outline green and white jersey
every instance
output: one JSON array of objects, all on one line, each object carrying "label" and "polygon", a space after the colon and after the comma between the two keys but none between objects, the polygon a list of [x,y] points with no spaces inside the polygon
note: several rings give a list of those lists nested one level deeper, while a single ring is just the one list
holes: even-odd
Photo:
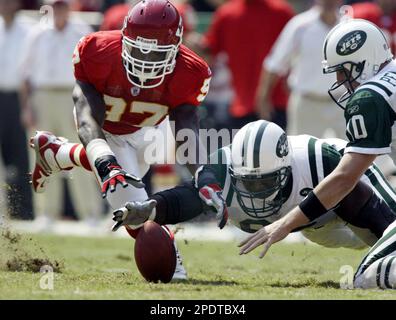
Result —
[{"label": "green and white jersey", "polygon": [[395,123],[396,117],[396,61],[392,60],[387,66],[371,79],[358,87],[348,102],[344,114],[347,126],[346,130],[349,142],[344,152],[353,152],[365,154],[385,154],[390,153],[394,163],[396,159],[396,153],[394,141],[396,138],[396,127]]},{"label": "green and white jersey", "polygon": [[[300,135],[298,136],[288,136],[288,141],[292,156],[291,166],[292,178],[286,187],[288,195],[286,200],[279,211],[270,217],[262,218],[245,213],[239,204],[231,183],[231,177],[228,169],[231,163],[231,145],[222,148],[210,156],[210,162],[209,166],[215,171],[217,178],[223,190],[223,197],[228,205],[229,218],[231,222],[242,230],[248,232],[252,232],[279,219],[300,203],[310,191],[334,170],[341,158],[343,150],[348,142],[340,139],[320,139],[307,135]],[[396,211],[396,194],[391,187],[386,181],[379,169],[373,164],[360,179],[373,187],[375,193],[382,198]],[[327,221],[331,220],[335,217],[335,213],[331,211],[323,216],[312,222],[307,226],[317,228],[324,225]]]}]

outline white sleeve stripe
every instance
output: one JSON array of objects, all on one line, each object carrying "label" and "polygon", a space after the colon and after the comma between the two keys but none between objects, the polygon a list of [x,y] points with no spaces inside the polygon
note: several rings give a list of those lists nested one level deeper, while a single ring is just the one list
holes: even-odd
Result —
[{"label": "white sleeve stripe", "polygon": [[391,153],[391,147],[377,148],[366,148],[349,146],[345,148],[344,154],[347,153],[352,153],[371,154],[384,154]]},{"label": "white sleeve stripe", "polygon": [[321,143],[318,141],[317,140],[315,145],[316,163],[317,171],[318,183],[320,183],[324,178],[323,159],[322,156],[322,143]]},{"label": "white sleeve stripe", "polygon": [[377,179],[377,180],[381,186],[385,191],[389,197],[391,197],[396,203],[396,197],[395,193],[390,187],[387,182],[388,181],[384,181],[383,177],[380,174],[374,167],[371,171]]}]

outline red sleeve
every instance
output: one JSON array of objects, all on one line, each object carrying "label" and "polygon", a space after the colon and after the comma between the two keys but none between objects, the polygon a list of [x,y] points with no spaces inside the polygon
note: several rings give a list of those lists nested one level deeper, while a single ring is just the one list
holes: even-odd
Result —
[{"label": "red sleeve", "polygon": [[75,48],[73,54],[73,58],[74,73],[75,79],[84,82],[89,82],[84,66],[85,65],[86,49],[87,44],[89,41],[90,36],[87,36],[80,39]]},{"label": "red sleeve", "polygon": [[108,35],[108,32],[98,32],[90,34],[84,37],[79,41],[73,54],[74,74],[76,80],[87,82],[97,87],[101,86],[111,72],[114,53],[110,45],[114,38],[115,40],[115,33],[112,35]]},{"label": "red sleeve", "polygon": [[185,92],[190,92],[186,96],[185,102],[180,104],[187,104],[191,105],[198,106],[203,102],[207,95],[209,90],[211,78],[211,71],[209,67],[208,67],[195,76],[195,80],[190,80],[192,85],[190,86],[191,90]]},{"label": "red sleeve", "polygon": [[199,106],[205,98],[209,90],[210,83],[211,77],[211,71],[207,64],[202,60],[193,65],[189,65],[188,68],[183,68],[177,77],[172,83],[169,89],[173,107],[175,107],[186,104],[190,105]]}]

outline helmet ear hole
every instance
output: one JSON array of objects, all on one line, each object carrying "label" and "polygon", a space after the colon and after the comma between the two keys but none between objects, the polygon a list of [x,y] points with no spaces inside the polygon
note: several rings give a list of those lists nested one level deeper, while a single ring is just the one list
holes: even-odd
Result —
[{"label": "helmet ear hole", "polygon": [[361,62],[357,64],[356,67],[356,72],[359,73],[363,70],[364,64],[364,62]]}]

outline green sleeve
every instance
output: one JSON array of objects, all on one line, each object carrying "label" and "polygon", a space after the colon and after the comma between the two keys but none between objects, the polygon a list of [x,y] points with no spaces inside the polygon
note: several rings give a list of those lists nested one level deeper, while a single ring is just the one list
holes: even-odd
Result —
[{"label": "green sleeve", "polygon": [[325,177],[331,173],[337,166],[342,156],[341,153],[327,143],[323,143],[322,146],[322,158],[324,174]]},{"label": "green sleeve", "polygon": [[209,156],[209,162],[207,165],[211,167],[211,168],[215,173],[217,179],[222,189],[223,188],[224,188],[227,175],[228,166],[227,163],[227,158],[225,152],[226,152],[225,148],[230,148],[230,145],[219,149],[213,153]]}]

